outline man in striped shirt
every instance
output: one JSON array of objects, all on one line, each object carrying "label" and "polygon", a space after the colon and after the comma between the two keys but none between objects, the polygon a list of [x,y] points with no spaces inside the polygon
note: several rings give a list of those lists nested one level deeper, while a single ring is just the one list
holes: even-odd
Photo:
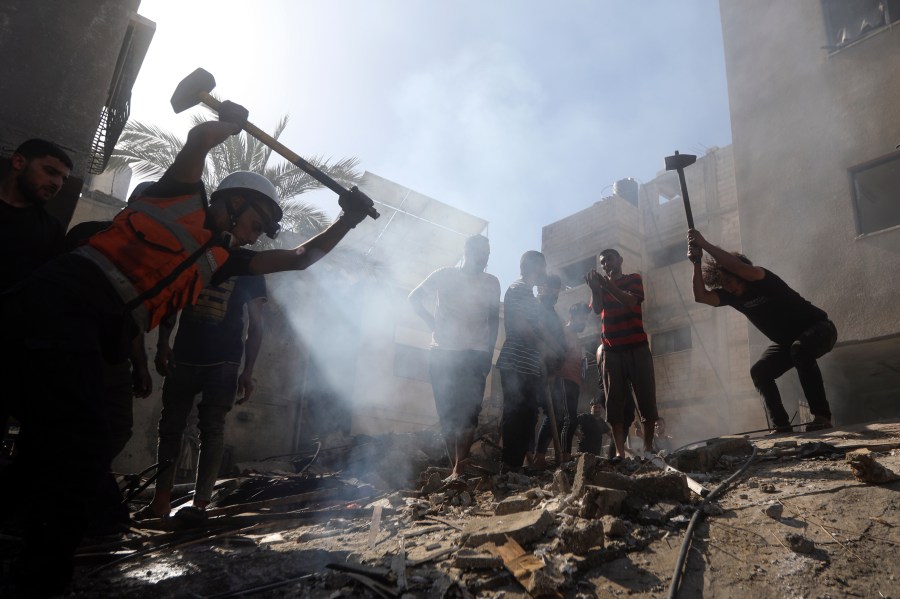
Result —
[{"label": "man in striped shirt", "polygon": [[625,444],[627,402],[631,401],[630,385],[634,393],[643,433],[645,451],[653,451],[653,435],[658,415],[656,401],[653,363],[647,336],[643,327],[641,307],[644,299],[642,279],[638,273],[622,274],[622,257],[614,248],[601,251],[599,262],[604,275],[593,269],[584,277],[592,292],[591,307],[601,318],[602,363],[599,365],[606,398],[607,421],[611,426],[618,459],[624,456]]},{"label": "man in striped shirt", "polygon": [[546,347],[561,354],[565,351],[543,326],[541,308],[534,295],[533,286],[543,284],[546,279],[546,261],[544,255],[536,251],[528,251],[520,258],[520,278],[511,284],[504,296],[504,325],[506,337],[496,365],[500,372],[503,395],[503,410],[501,428],[502,446],[502,461],[505,470],[520,470],[528,448],[529,439],[533,438],[538,412],[539,390],[543,382],[541,346]]}]

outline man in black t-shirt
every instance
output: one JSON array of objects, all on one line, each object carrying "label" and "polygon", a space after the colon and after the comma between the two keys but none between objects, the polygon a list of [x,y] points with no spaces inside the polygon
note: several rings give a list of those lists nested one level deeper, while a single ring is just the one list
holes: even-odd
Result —
[{"label": "man in black t-shirt", "polygon": [[[169,347],[171,327],[161,324],[155,362],[157,370],[166,380],[163,389],[163,408],[159,422],[158,464],[173,464],[162,471],[157,480],[153,500],[141,516],[166,517],[171,509],[170,501],[175,475],[174,463],[179,454],[182,437],[197,393],[201,394],[198,410],[200,437],[200,452],[192,507],[178,511],[182,517],[201,518],[210,500],[224,450],[224,428],[226,416],[234,404],[236,392],[242,395],[236,402],[240,404],[250,399],[254,388],[253,371],[262,341],[263,329],[263,306],[266,301],[265,278],[261,275],[232,277],[220,284],[205,287],[195,304],[182,311],[173,349]],[[246,304],[249,320],[245,354],[243,309]],[[238,372],[243,355],[244,367],[239,377]]]},{"label": "man in black t-shirt", "polygon": [[5,257],[0,263],[0,292],[9,289],[43,264],[63,252],[64,229],[61,223],[47,212],[45,206],[59,191],[67,179],[73,166],[72,161],[63,150],[51,142],[39,139],[31,139],[22,143],[12,155],[8,171],[0,183],[0,250]]},{"label": "man in black t-shirt", "polygon": [[[742,313],[773,343],[751,368],[751,379],[763,398],[776,432],[791,432],[790,418],[784,408],[775,380],[792,368],[796,368],[804,394],[814,418],[806,427],[807,432],[831,428],[831,412],[826,398],[822,374],[815,360],[832,350],[837,340],[837,331],[825,312],[801,296],[774,273],[754,265],[744,255],[727,252],[709,242],[697,231],[692,229],[688,234],[689,256],[694,263],[693,288],[695,301],[713,306],[729,305]],[[704,250],[713,258],[702,266],[700,258]]]}]

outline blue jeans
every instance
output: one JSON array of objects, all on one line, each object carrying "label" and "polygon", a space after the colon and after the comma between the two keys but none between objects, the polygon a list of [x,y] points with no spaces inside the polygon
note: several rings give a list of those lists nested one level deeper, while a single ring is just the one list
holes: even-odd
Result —
[{"label": "blue jeans", "polygon": [[171,461],[173,465],[162,472],[157,480],[157,488],[168,490],[173,487],[175,474],[174,463],[179,456],[182,437],[196,394],[202,394],[198,409],[200,437],[200,453],[195,486],[195,500],[209,501],[218,475],[224,450],[224,430],[225,418],[233,405],[237,388],[238,365],[233,363],[204,366],[196,366],[172,362],[164,384],[162,397],[163,407],[159,423],[158,462]]}]

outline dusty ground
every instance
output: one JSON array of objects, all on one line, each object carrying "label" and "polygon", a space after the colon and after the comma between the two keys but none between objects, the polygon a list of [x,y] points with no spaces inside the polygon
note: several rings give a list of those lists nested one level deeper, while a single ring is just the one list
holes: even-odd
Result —
[{"label": "dusty ground", "polygon": [[[553,582],[550,587],[562,597],[666,597],[687,524],[700,498],[666,504],[665,512],[629,507],[617,518],[604,516],[605,546],[577,546],[559,539],[574,505],[553,481],[553,471],[530,477],[489,475],[474,476],[467,486],[430,492],[377,492],[372,500],[309,503],[304,510],[330,508],[321,519],[264,523],[248,521],[242,530],[211,539],[207,532],[193,543],[181,533],[168,536],[177,547],[159,548],[143,557],[122,549],[123,562],[96,572],[97,567],[109,562],[111,546],[86,547],[80,560],[73,596],[138,598],[161,597],[484,597],[509,599],[529,596],[505,567],[475,569],[463,559],[468,550],[461,549],[461,528],[474,519],[493,515],[498,501],[512,495],[527,496],[533,509],[551,512],[554,523],[535,540],[522,543],[528,555],[536,556]],[[887,422],[830,431],[825,433],[750,439],[760,452],[756,461],[709,509],[696,529],[678,597],[889,597],[900,598],[900,482],[875,485],[857,481],[841,451],[804,459],[797,456],[795,447],[774,451],[773,443],[823,441],[839,449],[866,444],[876,448],[875,461],[900,474],[900,422]],[[748,456],[724,455],[711,471],[698,476],[710,490],[741,467]],[[635,477],[655,470],[650,464],[629,460],[610,469]],[[775,502],[783,514],[775,519],[762,511]],[[563,468],[570,483],[576,475],[575,463]],[[360,574],[336,570],[349,564],[361,568]],[[380,522],[373,528],[374,505],[381,506]],[[266,591],[262,585],[295,581]]]}]

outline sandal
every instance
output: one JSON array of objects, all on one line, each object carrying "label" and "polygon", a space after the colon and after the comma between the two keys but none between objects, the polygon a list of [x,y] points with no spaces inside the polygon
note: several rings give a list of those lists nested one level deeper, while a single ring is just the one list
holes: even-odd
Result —
[{"label": "sandal", "polygon": [[199,527],[206,523],[208,519],[208,515],[205,510],[191,505],[180,508],[171,518],[179,527],[188,528]]}]

